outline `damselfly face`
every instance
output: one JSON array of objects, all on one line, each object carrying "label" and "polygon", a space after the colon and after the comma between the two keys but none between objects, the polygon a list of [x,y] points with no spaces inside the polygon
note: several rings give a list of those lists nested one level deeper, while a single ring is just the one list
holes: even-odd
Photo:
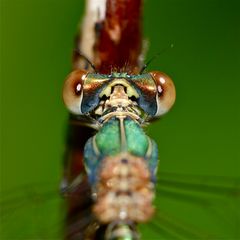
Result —
[{"label": "damselfly face", "polygon": [[91,73],[81,70],[74,70],[68,77],[65,83],[63,91],[63,98],[66,105],[70,112],[77,115],[84,115],[89,114],[92,116],[102,116],[107,111],[116,111],[117,108],[121,108],[122,111],[127,111],[134,112],[138,115],[140,115],[139,111],[143,111],[150,118],[161,116],[170,110],[175,101],[175,87],[170,77],[163,73],[157,71],[136,75],[129,75],[126,73],[113,73],[109,75]]}]

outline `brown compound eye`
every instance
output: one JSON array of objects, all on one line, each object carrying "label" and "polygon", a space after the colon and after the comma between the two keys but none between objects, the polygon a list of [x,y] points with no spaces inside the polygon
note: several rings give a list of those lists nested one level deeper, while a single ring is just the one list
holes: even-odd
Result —
[{"label": "brown compound eye", "polygon": [[63,100],[66,106],[71,113],[79,115],[80,114],[82,114],[81,110],[81,106],[83,95],[83,87],[84,79],[86,78],[87,74],[87,72],[83,70],[76,70],[69,74],[69,75],[65,81],[63,89]]},{"label": "brown compound eye", "polygon": [[157,92],[156,96],[157,106],[157,110],[155,116],[160,116],[164,114],[170,110],[173,105],[175,101],[176,95],[175,87],[173,82],[171,78],[165,74],[161,72],[155,71],[153,71],[149,73],[151,75],[154,80],[156,84],[156,88]]}]

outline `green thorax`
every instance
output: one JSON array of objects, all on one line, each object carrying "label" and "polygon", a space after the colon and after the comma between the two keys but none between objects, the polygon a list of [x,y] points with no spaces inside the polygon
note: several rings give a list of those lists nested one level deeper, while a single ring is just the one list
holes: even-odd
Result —
[{"label": "green thorax", "polygon": [[152,181],[155,181],[156,175],[155,177],[158,160],[158,152],[156,143],[147,136],[144,132],[139,123],[129,117],[124,118],[120,116],[115,116],[117,117],[113,117],[103,124],[100,130],[96,134],[96,135],[88,140],[85,146],[84,153],[84,163],[88,176],[90,183],[94,185],[97,181],[98,177],[98,172],[102,165],[102,162],[106,157],[113,156],[123,153],[127,153],[134,156],[142,157],[147,163],[152,177]]},{"label": "green thorax", "polygon": [[149,140],[142,129],[137,122],[129,118],[120,119],[115,117],[105,123],[98,133],[97,133],[95,137],[96,145],[100,153],[104,155],[114,155],[119,153],[122,151],[126,151],[134,155],[141,156],[145,156],[149,144]]}]

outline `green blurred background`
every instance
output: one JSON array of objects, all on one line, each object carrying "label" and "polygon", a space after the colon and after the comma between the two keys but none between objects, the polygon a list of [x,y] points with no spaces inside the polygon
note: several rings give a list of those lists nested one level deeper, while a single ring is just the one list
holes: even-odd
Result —
[{"label": "green blurred background", "polygon": [[[150,65],[149,69],[164,71],[172,77],[176,85],[177,93],[177,101],[172,111],[159,121],[151,125],[147,130],[148,134],[158,142],[161,162],[159,171],[189,174],[194,175],[239,177],[240,161],[239,147],[240,141],[239,127],[240,117],[239,107],[240,69],[240,2],[235,0],[228,1],[218,0],[163,0],[155,1],[146,0],[144,11],[144,34],[149,43],[148,58],[152,56],[173,43],[175,47],[163,54]],[[1,45],[0,49],[1,77],[1,126],[0,130],[1,144],[1,153],[0,178],[2,197],[4,192],[13,193],[13,189],[24,189],[26,185],[30,186],[36,183],[58,183],[61,177],[62,169],[62,159],[64,148],[64,137],[67,119],[67,113],[61,99],[62,85],[65,77],[71,69],[71,55],[73,47],[73,41],[79,21],[83,13],[83,0],[64,1],[50,0],[1,0]],[[164,200],[161,205],[174,210],[173,214],[178,217],[183,215],[191,221],[196,223],[210,229],[216,224],[207,218],[208,222],[198,217],[192,212],[182,212],[183,208]],[[239,205],[235,204],[232,209],[233,225],[237,228]],[[221,233],[224,239],[239,239],[234,235],[229,235],[232,231],[223,228]],[[145,231],[146,239],[162,239],[157,235],[152,235],[151,227]],[[5,234],[1,239],[7,239]],[[231,211],[226,208],[226,212]]]}]

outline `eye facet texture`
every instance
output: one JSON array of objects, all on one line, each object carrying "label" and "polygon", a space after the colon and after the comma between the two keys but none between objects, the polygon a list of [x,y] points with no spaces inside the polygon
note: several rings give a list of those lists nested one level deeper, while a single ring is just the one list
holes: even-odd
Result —
[{"label": "eye facet texture", "polygon": [[161,72],[155,71],[153,71],[149,73],[155,81],[157,90],[156,96],[157,106],[157,111],[155,115],[156,116],[160,116],[164,114],[170,110],[173,105],[175,101],[176,95],[175,87],[173,82],[171,78],[165,74]]},{"label": "eye facet texture", "polygon": [[76,114],[78,115],[82,113],[81,110],[81,105],[83,94],[83,87],[84,79],[86,78],[87,74],[87,72],[82,70],[76,70],[69,74],[69,75],[65,81],[63,89],[63,100],[66,106],[71,113]]}]

